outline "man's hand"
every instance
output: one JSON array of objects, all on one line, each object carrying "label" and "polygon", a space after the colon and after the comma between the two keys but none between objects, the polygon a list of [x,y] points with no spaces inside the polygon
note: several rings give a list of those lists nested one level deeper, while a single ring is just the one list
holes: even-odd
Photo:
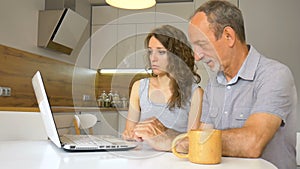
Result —
[{"label": "man's hand", "polygon": [[175,144],[176,150],[177,152],[182,153],[188,153],[189,145],[189,141],[187,137],[177,142],[176,146]]}]

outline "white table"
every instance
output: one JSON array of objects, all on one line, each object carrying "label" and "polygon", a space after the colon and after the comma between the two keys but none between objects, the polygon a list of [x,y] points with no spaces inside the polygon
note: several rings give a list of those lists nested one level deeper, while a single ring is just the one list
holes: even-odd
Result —
[{"label": "white table", "polygon": [[74,153],[66,152],[56,147],[49,141],[0,141],[0,168],[3,169],[85,169],[130,169],[203,169],[201,168],[210,169],[276,169],[276,167],[270,163],[262,159],[231,158],[223,157],[221,164],[215,165],[201,165],[192,163],[184,159],[180,159],[176,157],[171,153],[154,151],[146,145],[142,144],[136,149],[128,151],[108,152],[80,152]]}]

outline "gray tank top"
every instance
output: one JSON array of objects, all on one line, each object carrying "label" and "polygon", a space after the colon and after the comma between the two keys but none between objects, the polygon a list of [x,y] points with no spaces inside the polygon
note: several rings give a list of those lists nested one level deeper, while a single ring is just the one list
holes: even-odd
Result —
[{"label": "gray tank top", "polygon": [[[188,121],[188,117],[190,109],[191,102],[191,98],[189,100],[188,104],[187,104],[183,107],[180,108],[176,107],[170,111],[168,107],[168,104],[164,104],[154,103],[149,99],[149,78],[145,78],[140,80],[139,94],[140,98],[141,115],[140,118],[141,121],[145,120],[151,117],[155,117],[161,121],[167,128],[170,128],[175,130],[179,132],[185,132],[187,131]],[[192,87],[192,91],[191,97],[196,88],[199,86],[195,83],[193,83]]]}]

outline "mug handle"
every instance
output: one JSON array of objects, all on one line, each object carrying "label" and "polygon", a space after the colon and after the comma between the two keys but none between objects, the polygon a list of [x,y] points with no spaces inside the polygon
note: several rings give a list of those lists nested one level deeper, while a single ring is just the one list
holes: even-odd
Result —
[{"label": "mug handle", "polygon": [[178,141],[186,137],[188,137],[188,133],[183,133],[185,134],[181,134],[176,137],[172,142],[172,153],[176,156],[180,158],[188,158],[188,154],[186,154],[178,153],[176,150],[176,145]]}]

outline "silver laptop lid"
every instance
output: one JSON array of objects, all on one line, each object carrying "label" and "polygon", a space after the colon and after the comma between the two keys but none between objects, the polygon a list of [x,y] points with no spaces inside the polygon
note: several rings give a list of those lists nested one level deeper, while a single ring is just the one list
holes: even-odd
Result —
[{"label": "silver laptop lid", "polygon": [[34,75],[32,79],[32,83],[37,100],[40,111],[45,127],[47,134],[49,138],[54,144],[60,148],[61,148],[61,144],[54,120],[46,92],[42,78],[41,74],[38,70],[35,75]]},{"label": "silver laptop lid", "polygon": [[[33,75],[32,82],[34,90],[38,103],[40,111],[45,127],[48,136],[51,141],[58,147],[68,151],[93,151],[100,150],[98,151],[107,150],[127,150],[135,148],[138,145],[131,142],[127,142],[127,141],[114,138],[110,138],[106,137],[105,140],[111,140],[109,141],[110,143],[106,146],[102,147],[102,145],[95,145],[95,144],[91,146],[91,144],[81,145],[75,145],[74,143],[70,144],[64,144],[62,145],[61,137],[59,137],[59,135],[56,124],[55,123],[52,110],[51,110],[50,106],[44,85],[41,74],[38,70],[34,76]],[[90,144],[90,141],[86,142]]]}]

